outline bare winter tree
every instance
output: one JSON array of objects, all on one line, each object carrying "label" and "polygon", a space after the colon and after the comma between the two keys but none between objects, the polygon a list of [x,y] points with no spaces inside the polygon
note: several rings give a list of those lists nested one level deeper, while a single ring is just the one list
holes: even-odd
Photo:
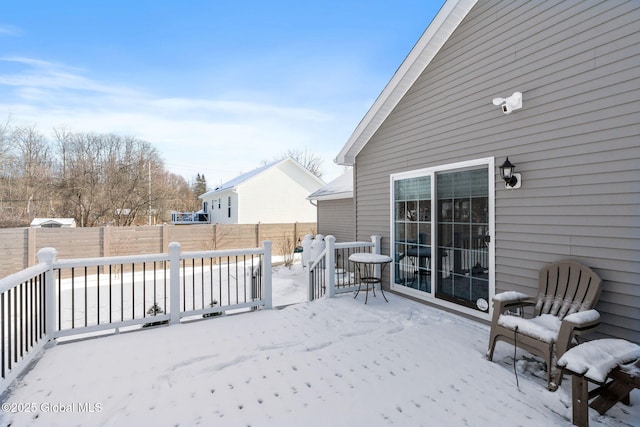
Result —
[{"label": "bare winter tree", "polygon": [[15,185],[13,181],[14,171],[14,158],[11,152],[10,140],[11,136],[10,121],[8,118],[0,127],[0,227],[5,227],[17,225],[15,221],[16,213],[14,210],[14,203],[13,199],[15,190]]},{"label": "bare winter tree", "polygon": [[193,192],[184,178],[168,173],[159,154],[151,144],[133,137],[125,137],[116,135],[75,132],[62,128],[53,130],[53,139],[48,139],[32,125],[11,126],[8,120],[0,126],[0,227],[27,226],[35,216],[74,217],[79,226],[116,225],[137,225],[167,221],[172,210],[197,210],[198,201],[193,199]]},{"label": "bare winter tree", "polygon": [[[305,148],[304,150],[296,149],[289,149],[287,152],[283,153],[278,157],[274,160],[278,160],[290,157],[294,159],[314,175],[319,178],[322,178],[323,173],[321,168],[323,163],[323,161],[318,155],[311,151]],[[262,163],[266,164],[269,162],[265,161]]]},{"label": "bare winter tree", "polygon": [[14,180],[19,197],[24,201],[22,214],[28,217],[33,216],[46,216],[48,212],[53,209],[51,205],[51,168],[52,164],[49,147],[45,137],[36,129],[35,125],[26,125],[14,129],[11,136],[12,144],[16,153],[14,164],[18,178]]},{"label": "bare winter tree", "polygon": [[157,191],[164,196],[159,201],[158,209],[165,212],[176,211],[188,212],[191,211],[197,211],[201,206],[201,201],[193,196],[193,191],[189,184],[182,176],[167,172],[165,172],[160,176],[158,176],[157,185]]},{"label": "bare winter tree", "polygon": [[152,213],[156,216],[158,211],[156,207],[163,196],[157,187],[158,178],[164,171],[164,165],[157,152],[149,143],[132,137],[123,137],[111,134],[101,135],[85,133],[72,134],[62,131],[56,131],[58,153],[61,163],[59,169],[62,174],[59,187],[61,198],[68,202],[67,209],[72,209],[75,217],[81,226],[90,226],[107,224],[122,225],[142,224],[148,222],[147,217]]},{"label": "bare winter tree", "polygon": [[[158,201],[161,195],[157,190],[158,174],[163,170],[164,166],[156,150],[147,142],[128,137],[124,138],[109,134],[106,138],[110,152],[106,162],[105,179],[105,199],[103,217],[111,219],[117,225],[131,225],[151,222],[155,223]],[[150,215],[154,218],[150,222],[148,219]]]},{"label": "bare winter tree", "polygon": [[59,156],[62,160],[61,173],[58,188],[60,197],[65,203],[64,211],[72,212],[77,221],[79,226],[89,226],[93,224],[97,216],[93,214],[94,208],[100,197],[99,190],[99,185],[101,170],[99,166],[103,153],[103,149],[100,140],[96,135],[88,134],[67,134],[59,131],[55,136],[62,137],[58,141]]},{"label": "bare winter tree", "polygon": [[9,135],[10,131],[9,124],[10,126],[10,121],[8,118],[4,123],[0,124],[0,165],[2,165],[3,161],[9,150]]}]

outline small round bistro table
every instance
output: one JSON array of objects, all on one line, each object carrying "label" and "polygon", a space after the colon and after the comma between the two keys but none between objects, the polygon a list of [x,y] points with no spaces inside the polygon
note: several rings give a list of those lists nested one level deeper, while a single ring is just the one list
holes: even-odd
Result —
[{"label": "small round bistro table", "polygon": [[[381,283],[381,279],[382,271],[386,265],[392,261],[392,258],[388,256],[379,254],[363,253],[355,253],[349,256],[349,261],[355,264],[359,279],[358,288],[354,296],[355,299],[360,291],[362,284],[365,284],[365,289],[366,293],[365,300],[366,305],[368,298],[368,291],[371,287],[375,298],[375,284]],[[380,278],[376,274],[376,267],[380,266]],[[388,302],[381,285],[380,290],[386,302]]]}]

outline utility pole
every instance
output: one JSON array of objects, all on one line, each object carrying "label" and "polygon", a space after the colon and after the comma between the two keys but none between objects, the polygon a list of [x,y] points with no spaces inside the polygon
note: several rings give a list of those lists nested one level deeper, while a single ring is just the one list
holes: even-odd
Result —
[{"label": "utility pole", "polygon": [[148,225],[151,225],[151,164],[149,159],[148,166]]}]

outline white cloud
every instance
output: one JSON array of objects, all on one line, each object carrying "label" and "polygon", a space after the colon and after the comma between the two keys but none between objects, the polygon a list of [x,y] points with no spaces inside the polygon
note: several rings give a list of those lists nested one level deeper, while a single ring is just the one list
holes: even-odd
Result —
[{"label": "white cloud", "polygon": [[209,119],[213,116],[229,118],[238,117],[278,117],[284,119],[323,122],[331,120],[332,116],[324,112],[306,108],[285,107],[264,103],[218,99],[214,100],[189,98],[159,98],[147,100],[147,104],[160,114],[171,114],[180,113],[189,117],[200,117]]},{"label": "white cloud", "polygon": [[0,61],[12,63],[15,65],[28,67],[26,71],[10,74],[0,75],[0,85],[12,86],[16,87],[43,88],[54,90],[72,90],[87,91],[122,96],[134,94],[131,90],[125,87],[109,84],[101,83],[85,77],[80,74],[83,70],[51,62],[31,58],[19,57],[0,57]]},{"label": "white cloud", "polygon": [[5,111],[16,122],[35,123],[41,131],[46,132],[55,127],[64,127],[72,131],[127,134],[149,141],[157,148],[165,160],[168,169],[189,179],[197,173],[204,173],[211,182],[224,181],[261,165],[263,160],[270,160],[289,149],[308,149],[323,157],[327,179],[340,173],[332,164],[332,160],[348,136],[348,126],[357,119],[325,111],[292,105],[277,105],[267,101],[255,102],[231,99],[211,99],[164,97],[110,82],[100,82],[85,76],[84,70],[35,59],[14,57],[0,59],[24,67],[23,71],[0,75],[0,106],[0,112]]}]

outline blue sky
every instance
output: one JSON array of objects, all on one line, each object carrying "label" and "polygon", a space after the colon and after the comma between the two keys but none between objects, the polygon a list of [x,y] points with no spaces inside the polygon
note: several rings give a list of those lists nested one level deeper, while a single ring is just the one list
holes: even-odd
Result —
[{"label": "blue sky", "polygon": [[189,179],[202,172],[212,186],[255,168],[289,149],[310,150],[324,159],[325,181],[334,177],[342,170],[332,160],[443,4],[445,0],[344,0],[302,1],[126,0],[24,0],[4,3],[0,15],[0,124],[9,119],[13,125],[34,124],[47,135],[54,128],[66,128],[72,131],[124,134],[149,141],[160,152],[168,169]]}]

